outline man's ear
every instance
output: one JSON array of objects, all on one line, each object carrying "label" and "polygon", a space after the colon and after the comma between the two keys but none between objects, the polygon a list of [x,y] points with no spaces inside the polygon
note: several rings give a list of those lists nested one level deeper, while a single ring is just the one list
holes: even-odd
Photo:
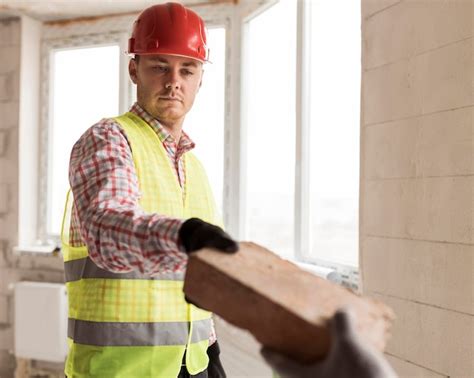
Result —
[{"label": "man's ear", "polygon": [[130,59],[128,68],[129,70],[129,74],[131,79],[134,84],[137,84],[137,61],[136,63],[135,59]]}]

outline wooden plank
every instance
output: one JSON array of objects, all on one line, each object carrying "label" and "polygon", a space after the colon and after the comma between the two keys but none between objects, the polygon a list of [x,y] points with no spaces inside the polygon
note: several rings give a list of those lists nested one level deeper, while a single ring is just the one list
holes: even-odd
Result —
[{"label": "wooden plank", "polygon": [[202,308],[212,311],[233,325],[249,330],[260,343],[302,362],[311,362],[322,358],[327,354],[330,343],[330,335],[328,327],[328,319],[340,308],[349,308],[356,318],[356,326],[363,338],[382,352],[389,336],[389,330],[394,316],[392,310],[379,301],[361,297],[340,286],[318,277],[301,269],[264,248],[253,243],[240,243],[240,251],[235,254],[225,254],[209,249],[205,249],[191,255],[189,259],[184,286],[184,291],[188,299]]}]

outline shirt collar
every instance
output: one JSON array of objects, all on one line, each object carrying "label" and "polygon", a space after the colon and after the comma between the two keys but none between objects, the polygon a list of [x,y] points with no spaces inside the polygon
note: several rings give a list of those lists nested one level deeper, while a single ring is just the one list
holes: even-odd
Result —
[{"label": "shirt collar", "polygon": [[[144,120],[154,129],[158,136],[161,142],[168,145],[175,144],[175,140],[171,134],[161,125],[157,119],[152,116],[145,110],[136,102],[131,108],[130,111],[138,116]],[[183,153],[188,151],[194,148],[195,144],[187,134],[183,130],[181,136],[178,146],[177,144],[176,148]]]}]

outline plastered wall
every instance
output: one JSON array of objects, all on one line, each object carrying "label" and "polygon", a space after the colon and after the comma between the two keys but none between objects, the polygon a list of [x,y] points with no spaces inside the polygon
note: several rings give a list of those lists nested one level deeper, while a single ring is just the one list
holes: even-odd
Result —
[{"label": "plastered wall", "polygon": [[397,315],[392,338],[387,350],[388,358],[401,376],[446,377],[474,377],[474,271],[473,186],[474,182],[473,151],[473,0],[362,0],[363,19],[361,157],[361,272],[364,292],[380,299],[392,306]]}]

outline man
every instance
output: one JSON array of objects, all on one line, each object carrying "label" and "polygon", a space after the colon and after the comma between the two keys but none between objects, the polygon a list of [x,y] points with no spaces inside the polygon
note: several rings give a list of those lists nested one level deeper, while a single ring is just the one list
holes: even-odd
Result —
[{"label": "man", "polygon": [[68,377],[226,377],[219,359],[219,353],[210,313],[186,302],[182,290],[188,253],[204,247],[212,247],[227,253],[237,252],[238,246],[221,228],[214,201],[203,166],[190,151],[195,145],[182,129],[185,116],[191,108],[202,81],[203,64],[208,58],[205,24],[197,14],[179,4],[170,3],[149,7],[141,13],[134,25],[128,52],[134,55],[129,64],[130,77],[137,86],[137,102],[127,114],[111,119],[104,119],[86,131],[75,145],[71,154],[69,179],[73,196],[69,196],[62,237],[69,302],[69,338],[70,346],[65,372]]}]

